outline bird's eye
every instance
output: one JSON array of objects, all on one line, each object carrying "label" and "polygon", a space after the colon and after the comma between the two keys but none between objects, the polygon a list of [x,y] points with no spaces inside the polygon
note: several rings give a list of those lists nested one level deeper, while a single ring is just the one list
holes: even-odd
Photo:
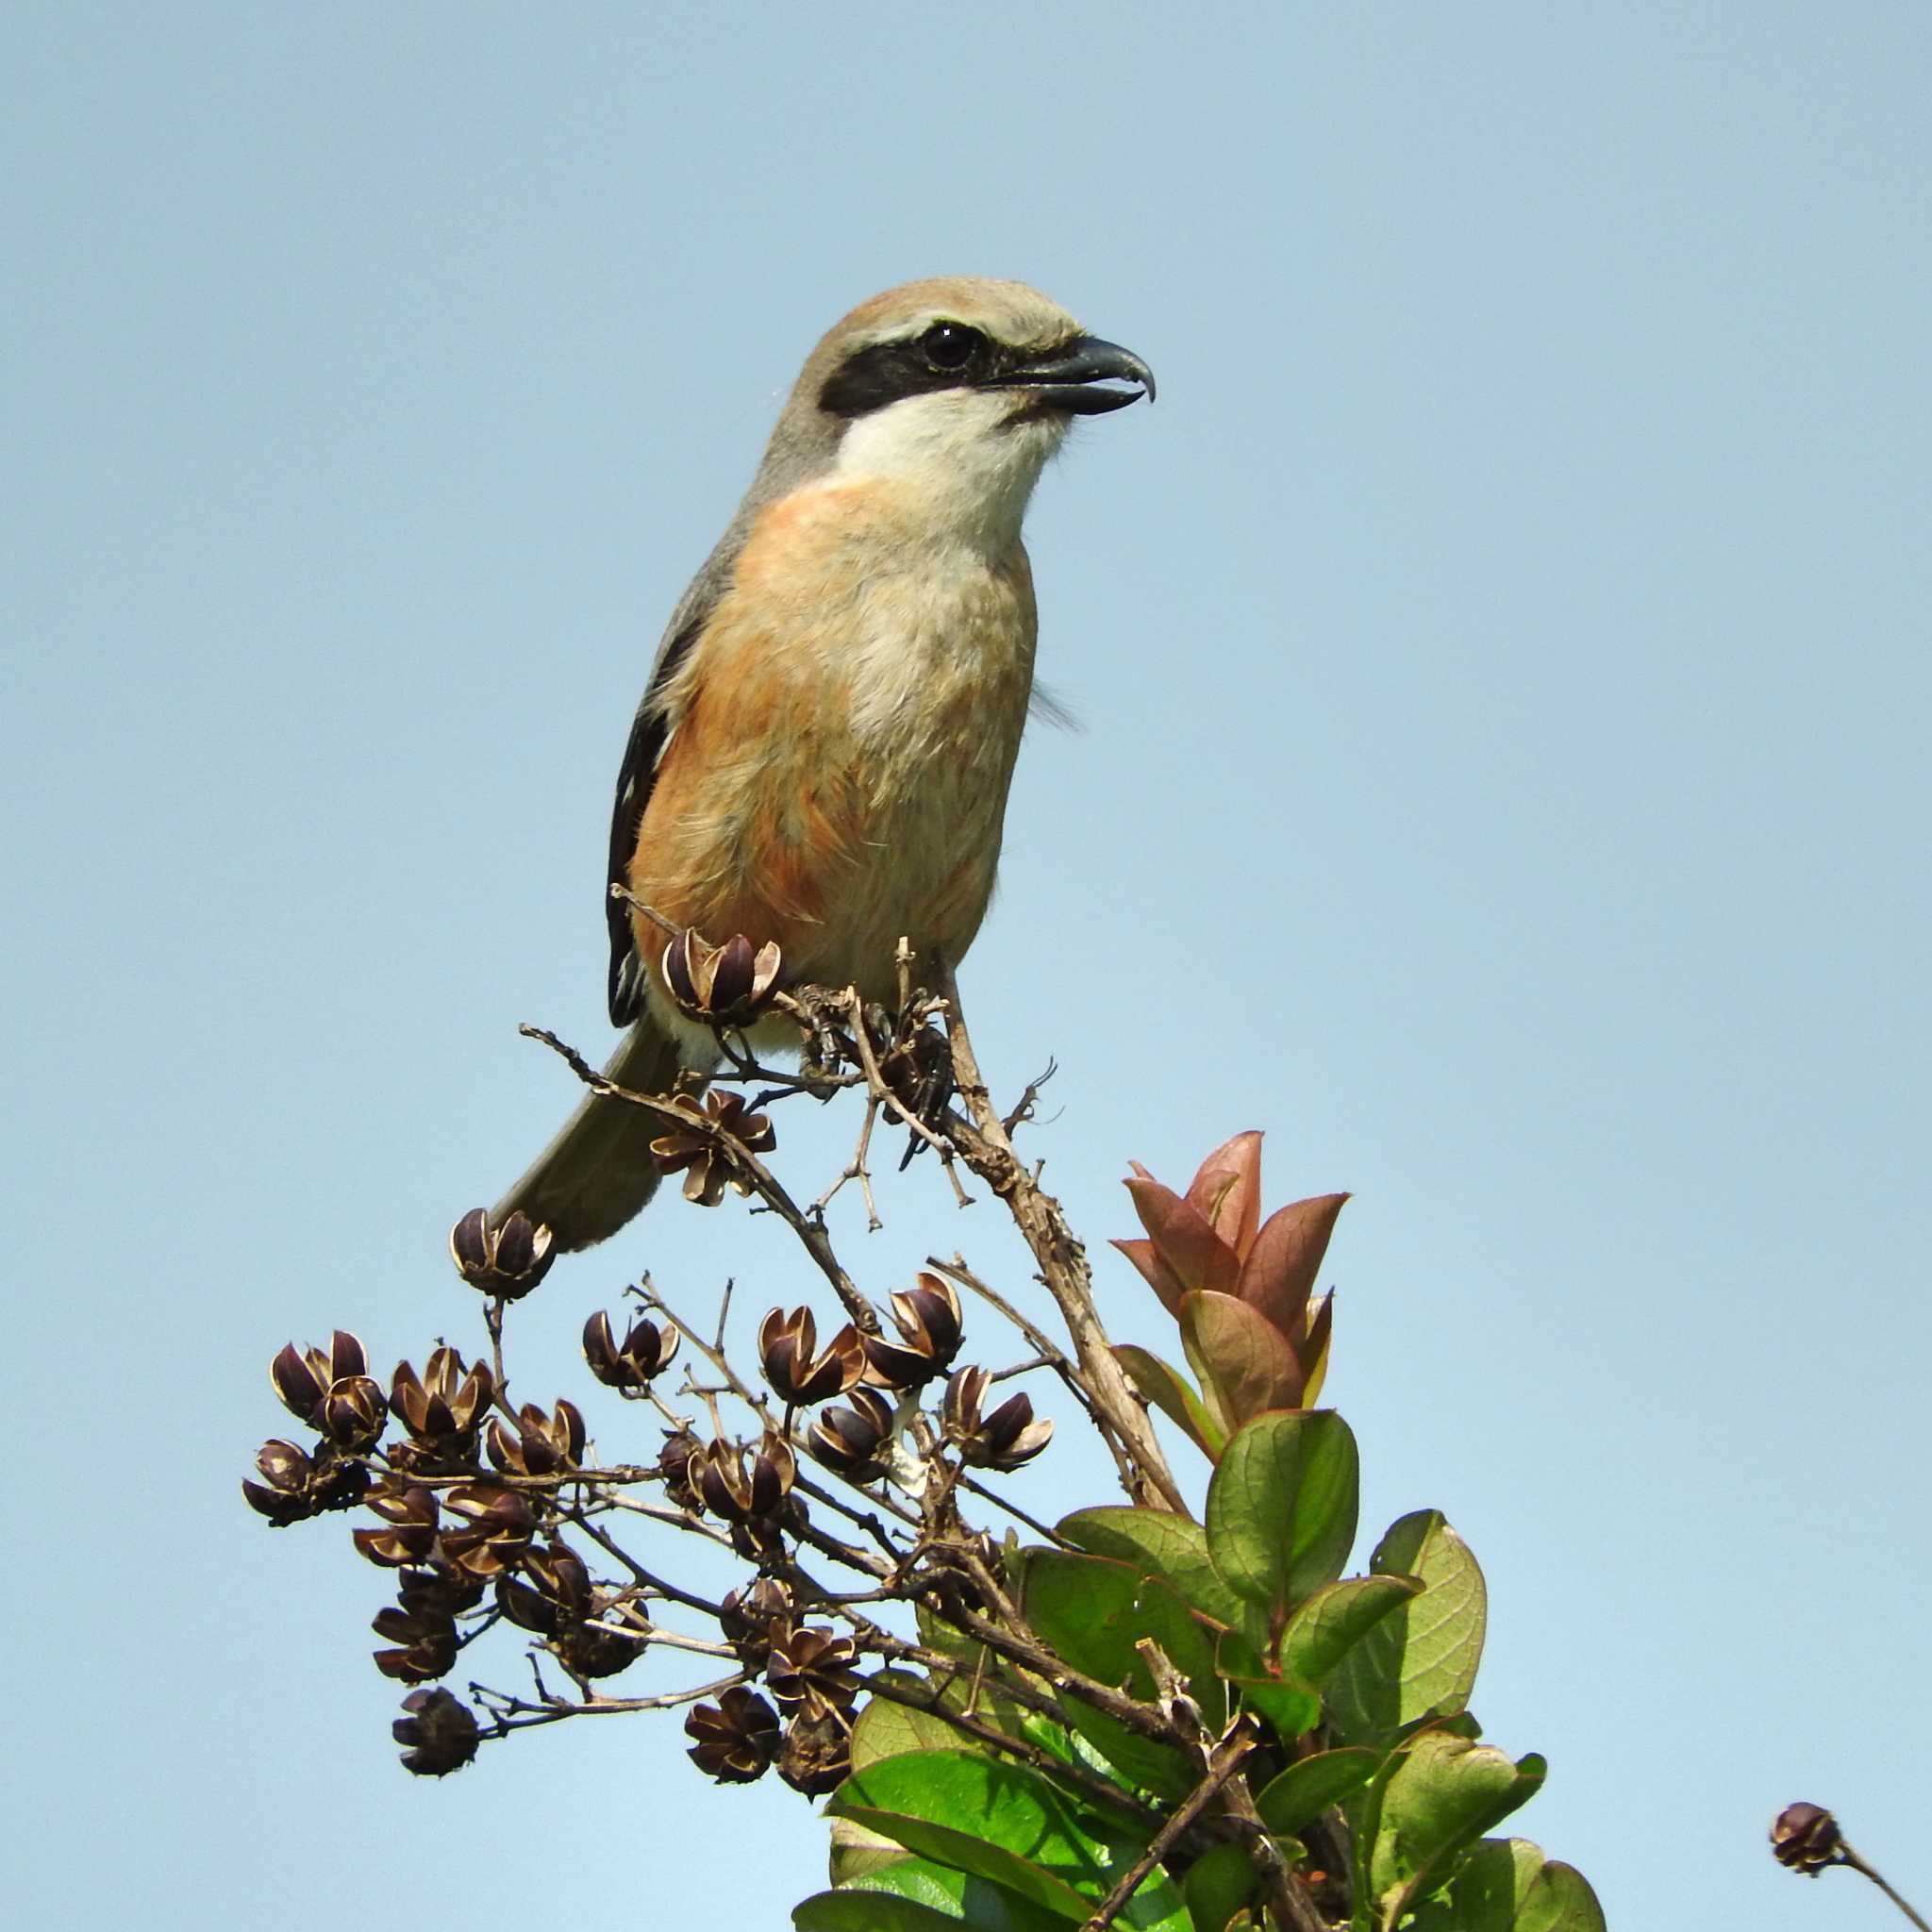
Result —
[{"label": "bird's eye", "polygon": [[932,325],[919,339],[920,349],[929,367],[938,373],[952,374],[963,371],[985,344],[986,339],[979,331],[957,323],[941,322]]}]

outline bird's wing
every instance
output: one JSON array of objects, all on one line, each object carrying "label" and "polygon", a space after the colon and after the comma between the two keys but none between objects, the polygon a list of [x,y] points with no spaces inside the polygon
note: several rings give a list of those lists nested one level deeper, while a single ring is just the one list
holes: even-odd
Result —
[{"label": "bird's wing", "polygon": [[632,726],[618,775],[611,822],[605,906],[610,946],[608,995],[612,1024],[629,1026],[641,1010],[646,981],[645,965],[636,948],[630,906],[608,891],[611,886],[626,886],[640,827],[673,724],[663,706],[663,694],[731,583],[755,507],[749,498],[680,599],[665,630]]},{"label": "bird's wing", "polygon": [[[634,719],[618,776],[611,821],[607,887],[626,887],[639,831],[671,725],[659,701],[663,687],[688,654],[708,613],[701,613],[666,639],[649,685]],[[646,970],[637,949],[630,904],[607,890],[606,909],[610,946],[608,992],[610,1020],[617,1026],[630,1025],[641,1009]]]}]

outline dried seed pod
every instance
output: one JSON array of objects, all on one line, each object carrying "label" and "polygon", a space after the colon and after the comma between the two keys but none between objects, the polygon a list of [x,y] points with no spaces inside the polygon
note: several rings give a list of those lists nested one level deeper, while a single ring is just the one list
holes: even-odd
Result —
[{"label": "dried seed pod", "polygon": [[785,1559],[790,1553],[788,1541],[803,1536],[809,1519],[803,1500],[794,1495],[787,1497],[779,1510],[771,1517],[734,1521],[727,1525],[730,1546],[739,1557],[761,1569],[769,1568]]},{"label": "dried seed pod", "polygon": [[630,1604],[614,1604],[606,1607],[595,1620],[587,1620],[560,1631],[555,1641],[556,1650],[566,1665],[577,1674],[587,1678],[605,1678],[621,1673],[643,1655],[653,1629],[641,1609]]},{"label": "dried seed pod", "polygon": [[850,1406],[828,1408],[813,1420],[806,1435],[807,1447],[814,1458],[848,1481],[864,1485],[880,1479],[888,1473],[881,1457],[892,1433],[894,1406],[873,1388],[859,1388],[851,1392]]},{"label": "dried seed pod", "polygon": [[519,1210],[511,1213],[499,1227],[491,1228],[486,1209],[476,1208],[462,1216],[451,1230],[450,1248],[453,1260],[463,1279],[485,1295],[505,1300],[520,1299],[540,1284],[555,1258],[554,1237],[549,1227],[537,1225]]},{"label": "dried seed pod", "polygon": [[432,1610],[391,1606],[378,1611],[371,1626],[394,1647],[375,1652],[375,1662],[384,1674],[405,1682],[424,1682],[442,1676],[453,1667],[460,1646],[454,1617]]},{"label": "dried seed pod", "polygon": [[766,1684],[782,1710],[814,1720],[850,1708],[861,1687],[856,1671],[857,1650],[853,1641],[825,1626],[808,1626],[775,1635],[766,1669]]},{"label": "dried seed pod", "polygon": [[599,1310],[587,1321],[583,1332],[583,1353],[595,1379],[629,1396],[641,1395],[676,1356],[681,1337],[675,1326],[661,1327],[642,1315],[631,1321],[621,1348],[615,1341],[608,1315]]},{"label": "dried seed pod", "polygon": [[350,1455],[367,1453],[380,1442],[388,1419],[387,1402],[379,1385],[368,1375],[353,1375],[333,1382],[322,1399],[318,1426],[329,1444]]},{"label": "dried seed pod", "polygon": [[358,1339],[347,1331],[336,1330],[327,1352],[318,1348],[299,1349],[291,1341],[272,1359],[270,1380],[280,1402],[298,1419],[319,1433],[324,1432],[324,1407],[330,1391],[340,1383],[368,1376],[366,1354]]},{"label": "dried seed pod", "polygon": [[421,1377],[408,1360],[399,1363],[391,1379],[390,1407],[411,1439],[394,1451],[394,1459],[408,1468],[426,1474],[454,1474],[475,1469],[479,1425],[494,1395],[494,1377],[489,1364],[480,1359],[467,1368],[458,1351],[441,1345],[431,1352]]},{"label": "dried seed pod", "polygon": [[791,1628],[792,1600],[789,1588],[776,1578],[761,1577],[745,1590],[729,1591],[720,1606],[719,1628],[748,1670],[763,1669],[775,1636]]},{"label": "dried seed pod", "polygon": [[364,1499],[367,1507],[383,1521],[384,1528],[354,1530],[353,1544],[367,1559],[381,1566],[399,1568],[427,1562],[438,1544],[440,1515],[436,1495],[426,1488],[387,1481],[372,1490]]},{"label": "dried seed pod", "polygon": [[543,1550],[529,1550],[521,1563],[518,1575],[503,1574],[496,1583],[497,1602],[507,1617],[520,1626],[549,1637],[593,1615],[594,1602],[592,1582],[584,1562],[565,1545],[554,1541]]},{"label": "dried seed pod", "polygon": [[666,1432],[658,1465],[659,1474],[664,1484],[666,1499],[675,1507],[694,1511],[702,1510],[702,1499],[691,1481],[689,1474],[692,1458],[705,1447],[699,1438],[687,1429]]},{"label": "dried seed pod", "polygon": [[1023,1393],[1013,1395],[989,1414],[982,1415],[982,1404],[991,1377],[982,1367],[961,1370],[950,1379],[941,1419],[946,1438],[957,1446],[964,1463],[1009,1473],[1039,1455],[1054,1432],[1051,1420],[1034,1421],[1030,1399]]},{"label": "dried seed pod", "polygon": [[796,1717],[787,1728],[777,1760],[777,1770],[784,1782],[808,1797],[819,1797],[837,1788],[851,1772],[849,1725],[841,1714],[829,1714],[819,1718]]},{"label": "dried seed pod", "polygon": [[867,1357],[857,1329],[849,1324],[838,1330],[822,1354],[816,1353],[817,1334],[814,1317],[808,1307],[801,1307],[789,1313],[774,1307],[763,1318],[758,1334],[758,1348],[763,1373],[771,1387],[789,1404],[804,1407],[817,1404],[852,1389],[866,1372]]},{"label": "dried seed pod", "polygon": [[523,1475],[544,1476],[575,1467],[581,1459],[586,1441],[585,1422],[575,1405],[560,1397],[553,1413],[544,1411],[538,1404],[524,1405],[517,1412],[514,1434],[500,1419],[491,1419],[486,1436],[490,1460],[498,1471]]},{"label": "dried seed pod", "polygon": [[459,1486],[447,1491],[443,1500],[448,1513],[460,1519],[463,1526],[444,1528],[440,1541],[441,1553],[451,1565],[469,1578],[491,1581],[523,1558],[537,1526],[537,1516],[529,1502],[516,1491],[486,1482]]},{"label": "dried seed pod", "polygon": [[963,1334],[961,1310],[956,1289],[937,1275],[922,1270],[912,1290],[894,1291],[891,1298],[892,1320],[901,1339],[897,1343],[877,1335],[863,1339],[868,1363],[866,1379],[874,1385],[897,1390],[916,1389],[949,1368],[960,1346]]},{"label": "dried seed pod", "polygon": [[684,1724],[687,1733],[694,1741],[688,1754],[699,1767],[720,1782],[751,1782],[765,1774],[780,1742],[778,1718],[764,1699],[741,1685],[724,1690],[718,1705],[699,1704],[691,1710]]},{"label": "dried seed pod", "polygon": [[360,1461],[341,1458],[325,1445],[313,1457],[285,1439],[271,1439],[258,1453],[255,1464],[265,1482],[243,1479],[242,1486],[248,1504],[276,1527],[284,1527],[328,1510],[345,1509],[360,1503],[373,1484],[368,1469]]},{"label": "dried seed pod", "polygon": [[662,975],[673,1000],[690,1015],[718,1024],[742,1024],[764,1004],[777,978],[783,959],[778,945],[770,941],[758,948],[744,935],[736,935],[718,947],[709,946],[694,929],[688,928],[668,943],[661,958]]},{"label": "dried seed pod", "polygon": [[1788,1868],[1813,1876],[1830,1866],[1845,1861],[1840,1831],[1833,1815],[1822,1807],[1803,1802],[1788,1806],[1774,1823],[1770,1833],[1774,1857]]},{"label": "dried seed pod", "polygon": [[411,1614],[435,1612],[451,1617],[459,1616],[480,1606],[485,1589],[480,1581],[466,1576],[438,1559],[424,1568],[405,1570],[398,1578],[398,1596],[401,1607]]},{"label": "dried seed pod", "polygon": [[474,1758],[479,1743],[479,1729],[473,1711],[447,1690],[418,1690],[404,1700],[402,1707],[408,1715],[391,1724],[394,1740],[406,1747],[402,1762],[414,1774],[442,1776],[462,1767]]},{"label": "dried seed pod", "polygon": [[718,1205],[727,1185],[745,1196],[754,1191],[751,1177],[738,1169],[733,1153],[720,1136],[727,1136],[751,1153],[766,1152],[775,1146],[775,1136],[768,1117],[750,1112],[741,1095],[712,1090],[702,1104],[684,1096],[672,1104],[693,1124],[689,1129],[675,1130],[651,1141],[654,1163],[661,1174],[684,1173],[683,1193],[688,1200],[707,1207]]},{"label": "dried seed pod", "polygon": [[788,1443],[769,1430],[748,1461],[746,1445],[718,1440],[691,1456],[687,1479],[710,1512],[731,1522],[767,1521],[774,1517],[789,1494],[795,1477],[795,1459]]}]

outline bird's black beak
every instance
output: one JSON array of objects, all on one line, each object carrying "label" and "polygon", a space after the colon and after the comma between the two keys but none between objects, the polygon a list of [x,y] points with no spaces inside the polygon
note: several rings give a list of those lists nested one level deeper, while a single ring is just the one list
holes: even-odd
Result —
[{"label": "bird's black beak", "polygon": [[[1010,366],[991,379],[989,386],[1026,391],[1041,408],[1079,414],[1103,414],[1127,406],[1144,396],[1152,403],[1156,392],[1155,377],[1147,364],[1131,351],[1108,341],[1083,335],[1046,354]],[[1133,385],[1125,388],[1109,386],[1118,383]]]}]

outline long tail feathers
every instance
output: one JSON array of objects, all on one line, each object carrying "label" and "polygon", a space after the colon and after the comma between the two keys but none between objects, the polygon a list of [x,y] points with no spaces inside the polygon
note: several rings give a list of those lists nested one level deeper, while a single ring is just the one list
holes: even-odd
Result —
[{"label": "long tail feathers", "polygon": [[[558,1133],[492,1210],[493,1224],[517,1209],[553,1230],[558,1250],[575,1252],[603,1241],[627,1224],[652,1197],[658,1181],[649,1144],[667,1130],[650,1112],[619,1100],[587,1094]],[[647,1010],[625,1037],[603,1071],[610,1080],[633,1091],[648,1093],[669,1092],[690,1057],[658,1027]]]}]

